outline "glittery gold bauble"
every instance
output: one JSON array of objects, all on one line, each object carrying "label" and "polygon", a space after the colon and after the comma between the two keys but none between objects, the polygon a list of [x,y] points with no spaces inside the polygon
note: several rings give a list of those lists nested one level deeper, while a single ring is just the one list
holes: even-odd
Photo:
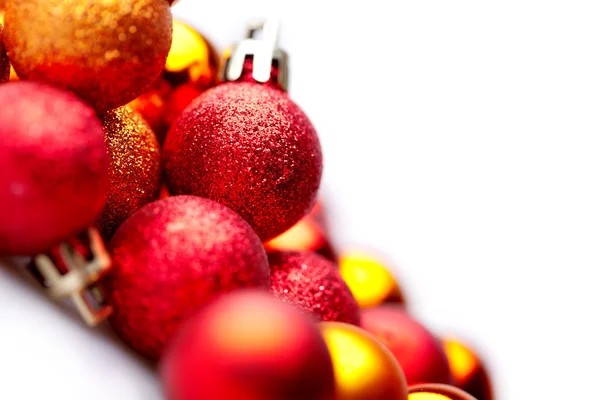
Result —
[{"label": "glittery gold bauble", "polygon": [[9,62],[4,45],[3,40],[3,29],[0,23],[0,83],[5,82],[9,80],[10,70],[10,66]]},{"label": "glittery gold bauble", "polygon": [[336,400],[405,400],[407,396],[407,387],[403,372],[390,351],[373,336],[358,327],[344,323],[332,322],[321,322],[319,326],[330,352],[334,366],[334,372],[336,383]]},{"label": "glittery gold bauble", "polygon": [[386,267],[383,262],[370,254],[359,251],[350,251],[343,254],[340,259],[340,273],[359,304],[363,308],[376,306],[385,303],[392,303],[405,304],[405,299],[394,277]]},{"label": "glittery gold bauble", "polygon": [[143,206],[159,198],[161,169],[159,144],[148,124],[136,113],[127,107],[122,107],[104,114],[101,118],[105,132],[105,140],[111,161],[109,171],[109,188],[106,205],[97,222],[98,227],[105,239],[109,240],[117,229],[126,219]]},{"label": "glittery gold bauble", "polygon": [[9,1],[6,6],[5,23],[5,39],[9,57],[20,78],[47,82],[73,91],[95,108],[99,112],[104,112],[125,104],[139,96],[159,75],[165,63],[172,37],[172,16],[168,2],[164,0],[30,0],[26,1]]}]

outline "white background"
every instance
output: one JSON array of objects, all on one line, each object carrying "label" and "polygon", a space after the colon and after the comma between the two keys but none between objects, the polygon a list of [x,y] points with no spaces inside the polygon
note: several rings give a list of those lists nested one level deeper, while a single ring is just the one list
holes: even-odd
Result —
[{"label": "white background", "polygon": [[[599,7],[595,1],[367,1],[223,1],[183,0],[174,11],[205,33],[220,49],[243,36],[245,20],[270,14],[282,17],[282,45],[291,55],[291,95],[312,119],[321,136],[326,165],[323,186],[336,230],[336,241],[343,247],[354,245],[378,250],[394,265],[416,313],[436,332],[461,334],[487,355],[500,400],[595,398],[590,392],[598,378],[600,350],[597,307],[600,303],[596,274],[600,261],[600,140],[600,40]],[[129,400],[160,399],[152,371],[106,334],[91,332],[23,287],[20,280],[0,269],[0,399]]]}]

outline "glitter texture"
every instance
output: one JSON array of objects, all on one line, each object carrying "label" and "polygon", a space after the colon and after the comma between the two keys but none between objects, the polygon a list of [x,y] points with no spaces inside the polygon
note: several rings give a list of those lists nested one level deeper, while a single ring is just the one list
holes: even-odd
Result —
[{"label": "glitter texture", "polygon": [[269,294],[248,290],[243,290],[220,298],[203,309],[186,323],[167,350],[161,364],[161,374],[167,400],[334,400],[334,383],[333,368],[328,350],[319,332],[311,320],[290,306],[282,303]]},{"label": "glitter texture", "polygon": [[5,17],[5,42],[12,64],[20,78],[45,82],[74,91],[99,112],[104,112],[125,104],[140,95],[159,75],[165,63],[172,37],[172,17],[169,5],[165,0],[29,0],[8,2]]},{"label": "glitter texture", "polygon": [[424,383],[441,383],[446,384],[451,382],[451,375],[448,361],[440,341],[435,337],[422,325],[407,313],[403,307],[395,305],[383,305],[373,308],[363,309],[362,316],[362,327],[373,334],[387,346],[397,359],[404,372],[409,385]]},{"label": "glitter texture", "polygon": [[429,383],[412,386],[409,389],[408,400],[479,400],[469,394],[455,387],[443,384],[436,384]]},{"label": "glitter texture", "polygon": [[159,143],[151,129],[141,116],[127,107],[122,107],[104,114],[101,118],[105,131],[105,140],[110,158],[109,179],[109,188],[106,205],[102,214],[97,221],[97,225],[104,239],[108,241],[120,225],[137,210],[159,197],[161,171]]},{"label": "glitter texture", "polygon": [[248,224],[228,208],[211,200],[192,196],[177,196],[156,201],[145,206],[122,224],[109,244],[109,250],[113,256],[113,270],[106,282],[107,299],[114,309],[111,324],[120,337],[138,352],[154,360],[162,354],[165,345],[183,320],[209,299],[221,293],[244,287],[269,287],[269,269],[265,252],[259,239]]},{"label": "glitter texture", "polygon": [[0,84],[9,80],[10,72],[10,66],[9,61],[4,44],[3,37],[3,28],[1,23],[0,26]]},{"label": "glitter texture", "polygon": [[103,208],[108,180],[108,160],[102,126],[94,111],[71,93],[44,85],[27,82],[13,82],[0,85],[0,172],[0,254],[17,255],[28,255],[42,252],[79,231],[90,226]]},{"label": "glitter texture", "polygon": [[356,325],[360,325],[360,315],[359,306],[341,277],[335,265],[321,256],[310,252],[285,252],[275,251],[268,254],[271,270],[271,291],[278,297],[284,301],[292,304],[324,321],[333,321],[344,322]]},{"label": "glitter texture", "polygon": [[302,218],[312,208],[320,182],[322,170],[322,154],[317,134],[307,117],[285,93],[268,87],[250,83],[226,83],[209,90],[192,103],[182,114],[168,134],[164,148],[165,174],[168,185],[173,194],[192,194],[210,198],[230,207],[248,221],[262,239],[267,240],[281,234]]}]

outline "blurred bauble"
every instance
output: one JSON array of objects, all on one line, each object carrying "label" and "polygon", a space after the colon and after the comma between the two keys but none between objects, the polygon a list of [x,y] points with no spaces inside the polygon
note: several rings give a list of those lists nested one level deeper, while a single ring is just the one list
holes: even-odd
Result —
[{"label": "blurred bauble", "polygon": [[340,273],[355,297],[360,306],[364,308],[376,306],[385,303],[396,303],[401,305],[405,305],[405,298],[396,280],[389,270],[382,261],[368,253],[360,251],[347,251],[340,256]]},{"label": "blurred bauble", "polygon": [[448,362],[441,343],[429,331],[406,312],[401,306],[393,305],[384,305],[372,308],[363,309],[362,316],[362,327],[373,334],[387,346],[397,359],[404,372],[409,385],[421,383],[450,383],[452,379]]},{"label": "blurred bauble", "polygon": [[156,201],[143,207],[121,225],[108,245],[113,257],[113,269],[106,282],[107,301],[115,308],[110,322],[121,338],[140,353],[150,358],[160,357],[166,343],[176,331],[182,321],[202,305],[216,295],[236,289],[248,287],[259,287],[267,290],[269,286],[269,269],[266,254],[259,239],[248,224],[228,208],[211,200],[192,196],[175,196]]},{"label": "blurred bauble", "polygon": [[125,104],[142,94],[159,75],[163,68],[170,47],[172,34],[172,17],[169,5],[165,0],[131,0],[109,1],[85,0],[30,0],[26,1],[9,1],[6,6],[5,23],[5,42],[11,62],[21,79],[43,81],[73,91],[101,113]]},{"label": "blurred bauble", "polygon": [[0,84],[9,80],[10,72],[10,65],[9,61],[4,44],[3,37],[3,28],[0,22]]},{"label": "blurred bauble", "polygon": [[140,96],[128,104],[132,110],[140,114],[152,129],[160,143],[164,142],[164,138],[168,129],[168,126],[165,121],[165,114],[167,107],[168,97],[172,89],[170,84],[160,77],[149,89]]},{"label": "blurred bauble", "polygon": [[173,194],[191,194],[210,198],[230,207],[250,223],[262,240],[268,240],[282,233],[301,219],[312,207],[320,184],[322,169],[322,158],[319,140],[315,130],[304,113],[284,92],[254,83],[226,83],[206,91],[186,109],[168,133],[164,148],[164,163],[166,181]]},{"label": "blurred bauble", "polygon": [[490,376],[480,356],[472,349],[457,339],[451,338],[444,338],[442,341],[449,363],[454,385],[472,395],[478,400],[493,400],[493,393]]},{"label": "blurred bauble", "polygon": [[268,294],[257,291],[244,290],[223,296],[208,305],[184,324],[180,332],[168,347],[161,365],[161,373],[167,400],[197,400],[201,399],[242,400],[334,400],[333,366],[326,346],[318,330],[310,320],[292,307],[281,302]]},{"label": "blurred bauble", "polygon": [[48,86],[29,82],[13,82],[0,85],[0,255],[30,255],[42,252],[84,229],[92,225],[104,206],[108,182],[108,159],[102,126],[94,111],[72,93]]},{"label": "blurred bauble", "polygon": [[407,396],[407,386],[403,372],[395,359],[388,349],[371,334],[355,326],[343,323],[329,322],[324,322],[319,324],[323,336],[328,347],[333,361],[336,386],[336,400],[405,400]]},{"label": "blurred bauble", "polygon": [[159,143],[151,129],[141,116],[127,107],[122,107],[103,114],[101,118],[105,131],[105,140],[110,158],[109,177],[109,185],[107,201],[103,212],[97,221],[97,225],[104,239],[108,241],[120,225],[136,211],[146,204],[158,199],[160,190],[161,164]]},{"label": "blurred bauble", "polygon": [[173,125],[186,108],[198,97],[203,93],[202,91],[192,84],[184,84],[173,89],[168,96],[164,117],[164,124],[169,127]]},{"label": "blurred bauble", "polygon": [[320,206],[320,202],[317,202],[310,213],[292,227],[282,234],[272,239],[265,243],[265,248],[269,251],[275,250],[288,251],[309,251],[319,254],[333,262],[337,262],[337,254],[332,245],[323,224],[316,214],[316,212],[321,210]]},{"label": "blurred bauble", "polygon": [[305,312],[310,314],[323,321],[333,321],[344,322],[356,325],[360,325],[360,310],[350,291],[340,276],[335,264],[319,255],[308,252],[287,252],[275,251],[268,254],[271,271],[271,290],[274,295],[286,302],[295,305]]},{"label": "blurred bauble", "polygon": [[409,387],[409,391],[408,400],[481,400],[474,397],[458,388],[443,384],[422,384]]}]

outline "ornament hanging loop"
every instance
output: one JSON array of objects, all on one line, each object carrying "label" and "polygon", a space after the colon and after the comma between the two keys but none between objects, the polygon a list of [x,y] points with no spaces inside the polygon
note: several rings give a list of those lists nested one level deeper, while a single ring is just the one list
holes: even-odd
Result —
[{"label": "ornament hanging loop", "polygon": [[105,248],[99,233],[95,228],[90,228],[80,235],[54,248],[47,253],[35,256],[29,266],[30,271],[45,288],[48,296],[56,300],[70,298],[84,321],[91,326],[97,325],[111,314],[112,308],[106,304],[97,284],[107,273],[111,265],[111,260]]},{"label": "ornament hanging loop", "polygon": [[263,21],[248,24],[247,33],[247,38],[236,45],[228,52],[229,54],[225,56],[221,72],[221,79],[224,81],[235,81],[241,78],[243,73],[246,60],[250,58],[252,61],[252,77],[256,82],[265,83],[272,79],[272,68],[275,63],[278,73],[276,78],[279,85],[284,91],[288,90],[288,68],[289,63],[287,53],[281,49],[277,48],[278,37],[279,33],[279,21],[275,19],[268,19]]}]

